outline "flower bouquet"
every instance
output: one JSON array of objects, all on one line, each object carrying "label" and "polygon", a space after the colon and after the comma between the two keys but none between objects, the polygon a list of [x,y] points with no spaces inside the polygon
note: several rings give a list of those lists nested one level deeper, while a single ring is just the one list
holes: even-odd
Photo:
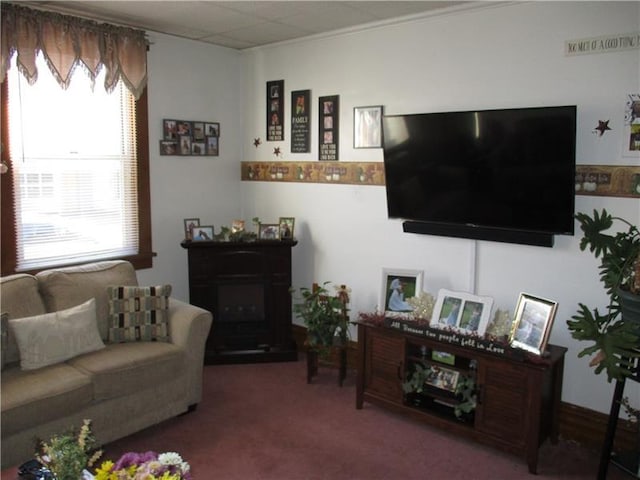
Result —
[{"label": "flower bouquet", "polygon": [[125,454],[116,462],[108,460],[102,463],[100,467],[96,469],[95,476],[95,480],[191,480],[190,469],[190,465],[182,459],[180,455],[174,452],[170,452],[158,454],[154,452],[151,451],[143,453],[138,453],[130,452]]}]

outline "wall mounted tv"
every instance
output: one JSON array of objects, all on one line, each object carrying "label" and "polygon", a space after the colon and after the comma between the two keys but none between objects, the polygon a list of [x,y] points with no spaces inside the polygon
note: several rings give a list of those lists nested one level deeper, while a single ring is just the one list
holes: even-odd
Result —
[{"label": "wall mounted tv", "polygon": [[574,235],[576,109],[575,105],[399,115],[383,116],[383,145],[388,217],[403,219],[404,232],[429,234],[553,247],[554,234]]}]

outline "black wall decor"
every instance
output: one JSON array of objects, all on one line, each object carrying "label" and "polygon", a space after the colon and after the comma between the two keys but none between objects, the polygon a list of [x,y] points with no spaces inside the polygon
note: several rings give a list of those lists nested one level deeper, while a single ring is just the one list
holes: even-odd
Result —
[{"label": "black wall decor", "polygon": [[284,141],[284,135],[283,123],[284,117],[284,80],[270,81],[266,83],[266,87],[267,105],[266,109],[267,129],[267,141]]},{"label": "black wall decor", "polygon": [[311,107],[310,100],[311,90],[300,90],[291,92],[291,153],[306,153],[310,152],[310,131]]},{"label": "black wall decor", "polygon": [[339,160],[339,95],[319,97],[319,161]]}]

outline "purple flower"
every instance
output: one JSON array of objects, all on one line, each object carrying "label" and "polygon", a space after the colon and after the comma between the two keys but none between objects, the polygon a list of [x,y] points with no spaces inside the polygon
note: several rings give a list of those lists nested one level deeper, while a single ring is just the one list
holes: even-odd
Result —
[{"label": "purple flower", "polygon": [[152,451],[142,453],[130,452],[123,455],[114,466],[114,470],[116,471],[125,469],[132,465],[136,465],[137,466],[149,461],[157,459],[158,455]]}]

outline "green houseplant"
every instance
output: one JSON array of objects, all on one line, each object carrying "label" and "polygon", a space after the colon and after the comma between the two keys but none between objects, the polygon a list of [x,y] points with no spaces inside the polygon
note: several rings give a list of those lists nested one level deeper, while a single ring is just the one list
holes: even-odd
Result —
[{"label": "green houseplant", "polygon": [[[574,339],[595,342],[578,353],[579,357],[596,354],[590,363],[595,369],[596,375],[605,370],[609,381],[624,378],[632,374],[636,358],[640,357],[640,264],[640,233],[636,225],[624,219],[612,216],[604,208],[600,213],[594,209],[593,216],[582,213],[575,214],[583,233],[580,245],[582,252],[587,248],[601,261],[599,268],[600,276],[610,300],[604,313],[580,303],[578,313],[566,322]],[[622,229],[608,233],[615,225],[622,225]]]},{"label": "green houseplant", "polygon": [[349,290],[345,285],[334,286],[335,294],[331,293],[328,289],[330,282],[325,282],[321,285],[314,283],[311,289],[304,287],[300,289],[301,301],[293,304],[293,310],[297,317],[302,319],[307,329],[307,335],[306,346],[310,349],[326,354],[331,346],[335,345],[337,340],[340,345],[346,345],[349,333],[349,318],[348,314]]}]

